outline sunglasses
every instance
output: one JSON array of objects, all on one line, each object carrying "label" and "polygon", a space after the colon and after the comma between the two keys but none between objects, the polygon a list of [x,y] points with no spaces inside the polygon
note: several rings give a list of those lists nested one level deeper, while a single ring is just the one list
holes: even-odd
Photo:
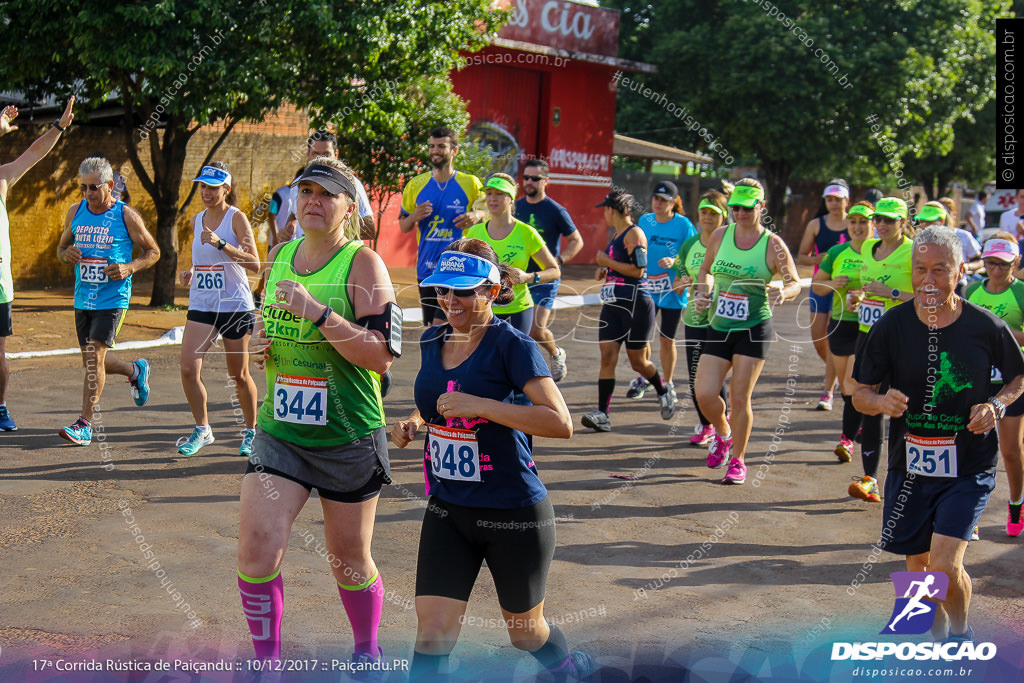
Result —
[{"label": "sunglasses", "polygon": [[444,298],[450,291],[454,297],[461,298],[470,298],[476,296],[477,292],[477,288],[458,289],[445,287],[435,287],[435,293],[438,298]]},{"label": "sunglasses", "polygon": [[79,188],[81,192],[85,192],[86,190],[95,191],[99,190],[102,187],[104,187],[108,184],[104,183],[97,184],[80,184]]},{"label": "sunglasses", "polygon": [[731,206],[734,213],[739,212],[753,212],[755,207],[747,207],[736,205]]},{"label": "sunglasses", "polygon": [[545,176],[523,175],[524,180],[529,181],[538,182],[547,178],[547,176]]},{"label": "sunglasses", "polygon": [[879,215],[873,216],[873,220],[877,223],[895,224],[898,219]]}]

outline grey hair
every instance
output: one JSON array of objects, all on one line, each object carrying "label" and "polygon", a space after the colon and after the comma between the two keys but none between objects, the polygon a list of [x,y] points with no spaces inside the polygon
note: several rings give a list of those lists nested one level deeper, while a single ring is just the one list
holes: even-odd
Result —
[{"label": "grey hair", "polygon": [[103,158],[93,157],[88,157],[80,164],[79,171],[79,175],[87,175],[98,174],[101,183],[105,183],[113,181],[113,171],[109,161]]},{"label": "grey hair", "polygon": [[933,225],[927,227],[919,232],[914,239],[913,246],[915,251],[922,245],[936,245],[945,247],[953,258],[955,265],[958,266],[964,262],[962,242],[954,230],[943,225]]}]

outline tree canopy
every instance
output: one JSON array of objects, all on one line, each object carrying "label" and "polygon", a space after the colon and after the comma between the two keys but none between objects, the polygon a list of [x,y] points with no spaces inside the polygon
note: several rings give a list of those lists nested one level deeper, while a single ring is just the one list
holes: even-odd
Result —
[{"label": "tree canopy", "polygon": [[[154,202],[157,213],[156,238],[163,254],[156,268],[152,305],[172,304],[177,261],[176,224],[188,205],[179,201],[187,141],[204,125],[223,123],[225,132],[209,152],[210,157],[238,121],[260,122],[285,103],[308,110],[315,125],[358,118],[362,135],[401,142],[422,114],[423,100],[403,94],[428,91],[424,83],[438,83],[458,62],[458,50],[479,48],[487,37],[480,27],[493,19],[490,0],[453,0],[439,4],[405,0],[322,3],[288,1],[194,0],[190,2],[114,3],[102,6],[80,0],[15,0],[4,3],[0,39],[12,57],[0,63],[0,74],[7,89],[20,90],[30,98],[78,96],[80,102],[93,109],[110,100],[123,103],[122,133],[135,176]],[[386,84],[389,117],[373,117],[374,108],[364,106],[366,94],[378,84]],[[152,173],[143,165],[140,155],[148,155]]]}]

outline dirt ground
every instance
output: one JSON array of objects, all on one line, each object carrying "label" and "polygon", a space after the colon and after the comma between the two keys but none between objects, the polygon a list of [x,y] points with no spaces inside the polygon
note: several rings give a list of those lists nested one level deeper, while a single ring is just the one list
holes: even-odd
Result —
[{"label": "dirt ground", "polygon": [[[891,572],[905,569],[900,558],[871,551],[880,530],[880,507],[847,498],[846,488],[859,465],[838,463],[833,455],[842,411],[816,412],[823,365],[806,339],[806,308],[790,304],[777,311],[778,340],[757,389],[747,485],[725,488],[704,464],[705,451],[686,444],[696,420],[689,399],[671,421],[661,421],[654,397],[632,402],[623,397],[632,374],[622,354],[610,434],[596,434],[577,425],[596,400],[596,306],[558,311],[553,328],[568,352],[569,376],[560,385],[579,430],[570,441],[537,439],[535,456],[558,517],[558,546],[549,581],[545,613],[564,630],[571,645],[596,657],[602,681],[788,681],[917,680],[896,667],[933,667],[937,664],[886,660],[892,675],[864,675],[857,667],[881,667],[878,661],[829,661],[834,642],[876,641],[893,608]],[[238,430],[222,356],[211,352],[204,369],[216,442],[191,458],[176,455],[175,440],[192,429],[178,374],[178,347],[125,352],[125,358],[148,357],[153,365],[153,390],[147,407],[135,408],[122,381],[110,381],[101,404],[106,441],[82,449],[58,439],[57,429],[77,417],[83,376],[77,355],[13,360],[8,403],[20,430],[0,435],[0,543],[4,579],[0,599],[0,681],[242,681],[241,661],[253,653],[235,582],[239,484],[246,462],[237,456]],[[981,524],[981,541],[970,544],[965,562],[975,584],[970,619],[979,640],[997,644],[998,656],[989,662],[953,662],[933,680],[1024,681],[1023,541],[1005,536],[1006,479],[1001,465],[998,484]],[[285,584],[284,655],[298,671],[285,674],[288,681],[348,680],[331,666],[351,653],[351,634],[322,549],[322,513],[313,498],[297,519],[282,570]],[[418,529],[424,503],[419,448],[391,449],[395,485],[386,487],[379,503],[373,549],[387,593],[380,635],[388,659],[410,659],[416,626],[413,591]],[[487,571],[479,578],[451,667],[457,680],[534,680],[534,659],[509,647]],[[67,291],[18,292],[10,352],[75,346]],[[389,422],[409,414],[418,359],[416,325],[406,330],[407,353],[394,367],[395,387],[385,402]],[[137,310],[129,315],[120,339],[152,339],[184,321],[184,311]],[[164,571],[162,578],[144,557],[126,519],[127,510]],[[395,272],[405,306],[414,304],[411,273]],[[196,662],[222,662],[229,671],[196,673]],[[572,286],[593,286],[580,267]],[[684,387],[685,367],[678,363],[677,384]],[[164,672],[139,670],[167,663]]]}]

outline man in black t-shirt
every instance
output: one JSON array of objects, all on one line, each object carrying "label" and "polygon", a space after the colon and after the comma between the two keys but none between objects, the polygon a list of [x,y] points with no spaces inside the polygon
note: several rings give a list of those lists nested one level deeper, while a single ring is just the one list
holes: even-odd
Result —
[{"label": "man in black t-shirt", "polygon": [[[872,328],[852,373],[858,384],[852,400],[859,411],[867,415],[885,414],[890,417],[888,472],[884,487],[883,524],[879,548],[905,556],[908,571],[942,571],[950,577],[946,598],[940,602],[932,629],[933,636],[949,641],[973,641],[974,635],[967,619],[972,583],[962,564],[967,543],[995,485],[998,448],[995,426],[1009,404],[1024,392],[1024,356],[1004,322],[989,312],[956,296],[953,290],[964,273],[962,246],[957,234],[944,226],[928,227],[915,237],[912,261],[914,299],[888,310]],[[994,367],[1010,380],[992,397],[990,378]],[[884,384],[891,387],[882,395],[878,388]]]}]

